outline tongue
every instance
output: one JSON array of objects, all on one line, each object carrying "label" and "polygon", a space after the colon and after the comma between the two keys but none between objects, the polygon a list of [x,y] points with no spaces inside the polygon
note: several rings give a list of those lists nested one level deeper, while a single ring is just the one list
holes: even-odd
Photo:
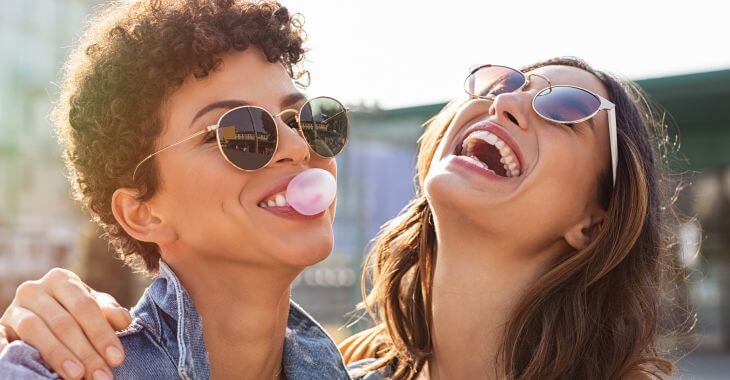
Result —
[{"label": "tongue", "polygon": [[472,156],[476,159],[482,162],[496,174],[500,176],[506,177],[507,175],[506,171],[500,161],[501,156],[498,149],[494,146],[483,141],[479,141],[474,145]]},{"label": "tongue", "polygon": [[305,215],[315,215],[324,211],[332,204],[336,194],[336,182],[334,178],[328,171],[322,169],[314,168],[306,170],[294,177],[287,187],[286,194],[287,202],[299,213]]},{"label": "tongue", "polygon": [[486,170],[496,175],[498,175],[495,171],[490,168],[486,163],[475,156],[465,156],[472,160],[475,163]]}]

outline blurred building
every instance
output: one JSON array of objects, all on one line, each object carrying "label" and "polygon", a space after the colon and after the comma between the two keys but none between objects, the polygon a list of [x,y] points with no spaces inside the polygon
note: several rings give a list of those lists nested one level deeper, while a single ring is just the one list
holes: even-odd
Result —
[{"label": "blurred building", "polygon": [[684,174],[686,188],[680,194],[678,204],[681,211],[688,216],[696,216],[697,220],[686,223],[678,232],[681,243],[679,250],[681,259],[690,271],[690,294],[699,317],[699,325],[695,332],[704,335],[700,346],[730,350],[730,127],[730,70],[725,70],[646,80],[639,82],[653,97],[669,111],[679,129],[680,155],[674,163],[675,168],[687,170]]},{"label": "blurred building", "polygon": [[99,2],[90,0],[3,0],[0,10],[0,118],[0,306],[4,306],[19,282],[30,277],[37,277],[52,267],[61,265],[74,245],[83,217],[70,197],[61,159],[60,148],[51,129],[49,118],[52,100],[57,96],[58,73],[71,45],[78,36],[93,5]]}]

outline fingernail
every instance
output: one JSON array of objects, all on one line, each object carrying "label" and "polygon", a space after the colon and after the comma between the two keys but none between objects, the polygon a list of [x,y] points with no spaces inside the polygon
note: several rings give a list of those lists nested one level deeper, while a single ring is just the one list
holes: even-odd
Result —
[{"label": "fingernail", "polygon": [[69,376],[75,378],[81,375],[82,375],[83,370],[76,362],[69,360],[67,360],[63,362],[62,366],[63,368],[65,373]]},{"label": "fingernail", "polygon": [[125,317],[128,321],[128,323],[130,323],[132,322],[132,318],[130,313],[126,308],[120,307],[119,309],[120,311]]},{"label": "fingernail", "polygon": [[96,380],[111,380],[111,379],[107,373],[102,370],[98,370],[93,373],[93,379]]},{"label": "fingernail", "polygon": [[114,346],[109,346],[106,350],[107,359],[113,364],[120,364],[122,360],[122,353],[119,349]]}]

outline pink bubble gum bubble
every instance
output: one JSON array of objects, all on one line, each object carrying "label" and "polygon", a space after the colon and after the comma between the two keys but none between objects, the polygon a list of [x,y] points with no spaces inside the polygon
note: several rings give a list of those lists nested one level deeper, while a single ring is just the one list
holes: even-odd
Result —
[{"label": "pink bubble gum bubble", "polygon": [[289,184],[286,191],[286,198],[288,203],[299,213],[305,215],[315,215],[320,213],[327,209],[332,203],[336,194],[336,182],[334,177],[328,171],[316,168],[312,168],[304,171],[293,178]]}]

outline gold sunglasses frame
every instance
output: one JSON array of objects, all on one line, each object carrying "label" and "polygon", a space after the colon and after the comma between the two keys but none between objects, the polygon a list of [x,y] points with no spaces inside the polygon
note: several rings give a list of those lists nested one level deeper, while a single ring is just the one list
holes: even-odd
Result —
[{"label": "gold sunglasses frame", "polygon": [[[595,93],[587,89],[578,86],[568,85],[553,85],[548,78],[538,74],[532,74],[526,75],[520,71],[507,66],[484,64],[471,69],[464,83],[464,89],[471,99],[481,99],[493,101],[497,98],[494,95],[480,96],[471,93],[468,88],[468,82],[470,77],[478,71],[485,68],[494,67],[505,68],[520,74],[523,79],[522,85],[518,88],[510,92],[516,92],[521,90],[530,83],[530,80],[533,76],[541,78],[548,82],[548,87],[542,90],[538,91],[532,99],[531,104],[533,110],[536,114],[544,119],[558,124],[575,123],[579,123],[592,118],[601,110],[607,110],[609,125],[609,136],[612,170],[612,183],[614,188],[616,183],[618,159],[617,136],[617,130],[615,108],[615,104]],[[590,115],[577,120],[565,121],[559,121],[541,114],[537,109],[535,105],[535,101],[537,97],[546,92],[558,87],[569,88],[574,88],[585,92],[597,98],[600,103],[597,109]]]},{"label": "gold sunglasses frame", "polygon": [[[344,112],[347,115],[350,110],[339,101],[331,97],[325,96],[320,96],[308,100],[300,107],[298,111],[293,109],[286,109],[274,115],[267,110],[261,107],[253,105],[247,105],[231,108],[222,115],[215,124],[209,126],[193,134],[174,143],[168,145],[150,154],[137,164],[133,173],[133,181],[136,177],[136,174],[140,166],[156,155],[197,137],[212,131],[216,131],[216,141],[219,151],[226,161],[240,171],[251,172],[264,168],[273,160],[275,152],[269,159],[266,163],[259,168],[255,169],[244,169],[233,163],[226,155],[223,151],[220,141],[220,125],[222,120],[230,113],[243,108],[251,108],[258,109],[269,115],[276,126],[276,119],[288,113],[295,113],[296,129],[301,137],[305,140],[310,150],[320,157],[325,158],[333,158],[343,150],[349,141],[349,117],[348,120],[348,131],[345,142],[340,152],[331,157],[325,157],[316,152],[306,137],[302,129],[300,116],[303,109],[314,100],[319,99],[329,99],[334,101],[342,107],[342,111],[336,113],[322,122],[325,123],[332,118],[340,115]],[[277,129],[274,152],[278,150],[280,135]]]}]

